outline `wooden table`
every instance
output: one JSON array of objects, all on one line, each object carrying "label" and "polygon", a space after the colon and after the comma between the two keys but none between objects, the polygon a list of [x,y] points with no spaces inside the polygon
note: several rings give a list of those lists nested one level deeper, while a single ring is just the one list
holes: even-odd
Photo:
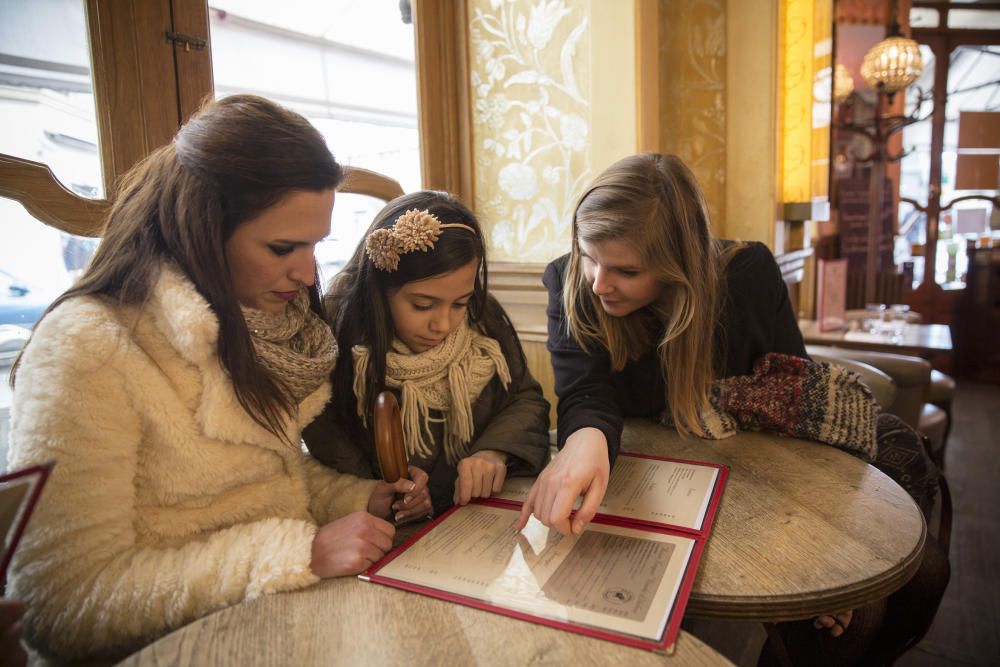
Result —
[{"label": "wooden table", "polygon": [[825,612],[853,609],[886,596],[901,587],[916,570],[925,537],[925,523],[921,512],[906,491],[879,470],[844,452],[822,444],[752,432],[739,433],[725,440],[683,439],[673,431],[647,420],[628,420],[622,439],[622,449],[666,456],[726,464],[731,472],[688,604],[688,615],[768,622],[811,618]]},{"label": "wooden table", "polygon": [[923,356],[952,352],[952,340],[950,326],[940,324],[907,324],[902,331],[901,339],[895,341],[887,335],[870,338],[866,336],[864,340],[851,340],[846,330],[837,330],[820,332],[816,320],[798,320],[799,328],[807,345],[829,345],[838,347]]},{"label": "wooden table", "polygon": [[540,663],[562,665],[665,665],[673,667],[731,665],[726,659],[692,635],[682,631],[677,639],[675,655],[665,656],[551,628],[347,577],[329,580],[302,591],[270,595],[223,610],[192,623],[154,643],[120,663],[121,667],[203,665],[228,666],[397,665],[525,665]]}]

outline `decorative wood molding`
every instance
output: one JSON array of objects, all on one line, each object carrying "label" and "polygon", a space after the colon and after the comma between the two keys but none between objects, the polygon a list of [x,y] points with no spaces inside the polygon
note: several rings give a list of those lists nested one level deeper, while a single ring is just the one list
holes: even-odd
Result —
[{"label": "decorative wood molding", "polygon": [[180,125],[177,97],[177,78],[172,43],[166,40],[166,32],[171,26],[171,3],[167,0],[88,0],[86,13],[89,24],[94,93],[106,192],[111,193],[119,178],[156,148],[170,142]]},{"label": "decorative wood molding", "polygon": [[547,344],[547,313],[548,293],[542,281],[545,265],[540,263],[493,262],[489,264],[489,291],[504,307],[514,326],[523,347],[529,370],[541,386],[546,399],[550,402],[550,426],[554,428],[556,423],[556,398],[554,390],[554,376]]},{"label": "decorative wood molding", "polygon": [[174,44],[174,57],[177,69],[178,109],[181,124],[208,99],[213,98],[214,84],[211,53],[212,43],[209,26],[208,3],[204,0],[171,1],[173,32],[192,36],[204,40],[206,44],[202,49],[186,48],[181,44]]},{"label": "decorative wood molding", "polygon": [[545,265],[538,263],[519,263],[498,262],[489,264],[489,290],[497,299],[508,313],[522,342],[526,341],[543,342],[547,341],[547,322],[546,309],[548,301],[548,293],[542,281]]},{"label": "decorative wood molding", "polygon": [[660,55],[663,36],[660,32],[662,4],[657,0],[635,0],[636,32],[636,94],[637,116],[637,143],[639,152],[662,152],[662,142],[660,122],[662,101],[665,100],[661,84],[660,69]]},{"label": "decorative wood molding", "polygon": [[370,196],[387,202],[404,194],[402,187],[396,180],[373,171],[358,167],[345,166],[345,178],[338,191],[346,193],[358,194]]},{"label": "decorative wood molding", "polygon": [[46,224],[71,234],[94,237],[99,236],[110,206],[109,201],[88,199],[77,196],[62,185],[46,165],[12,156],[0,154],[0,196],[12,199],[21,203],[29,213]]},{"label": "decorative wood molding", "polygon": [[466,1],[413,0],[413,11],[418,89],[419,127],[423,187],[451,192],[469,207],[475,204],[468,58],[467,11]]}]

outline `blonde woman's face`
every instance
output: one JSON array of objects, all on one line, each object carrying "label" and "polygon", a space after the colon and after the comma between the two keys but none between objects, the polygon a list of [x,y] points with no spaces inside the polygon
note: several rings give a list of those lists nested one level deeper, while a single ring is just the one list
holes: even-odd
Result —
[{"label": "blonde woman's face", "polygon": [[225,252],[232,286],[242,306],[269,312],[281,312],[302,286],[311,286],[315,280],[315,246],[330,234],[334,189],[317,192],[301,191],[290,194],[252,219],[239,225],[225,242]]},{"label": "blonde woman's face", "polygon": [[466,319],[469,300],[473,296],[479,261],[473,260],[466,265],[451,272],[407,283],[400,287],[387,290],[387,297],[396,336],[415,353],[424,352],[437,346]]},{"label": "blonde woman's face", "polygon": [[636,251],[627,243],[613,239],[597,242],[579,241],[583,274],[590,288],[599,299],[603,310],[610,316],[623,317],[652,303],[662,297],[665,287],[647,268]]}]

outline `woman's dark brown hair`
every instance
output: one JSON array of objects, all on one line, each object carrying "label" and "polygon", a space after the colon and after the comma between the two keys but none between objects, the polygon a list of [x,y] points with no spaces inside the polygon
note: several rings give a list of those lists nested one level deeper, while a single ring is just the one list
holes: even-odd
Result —
[{"label": "woman's dark brown hair", "polygon": [[[170,261],[188,277],[219,318],[218,354],[231,378],[239,401],[257,423],[281,438],[283,417],[295,407],[282,386],[259,365],[230,277],[223,245],[236,228],[296,191],[318,192],[338,187],[344,174],[317,130],[302,116],[259,96],[236,95],[208,102],[183,125],[171,144],[161,147],[132,169],[120,184],[102,234],[103,238],[82,278],[48,307],[46,314],[68,299],[80,296],[99,296],[116,305],[142,306],[149,297],[163,261]],[[312,309],[323,315],[316,283],[309,289]],[[10,377],[12,386],[15,380],[16,363]]]}]

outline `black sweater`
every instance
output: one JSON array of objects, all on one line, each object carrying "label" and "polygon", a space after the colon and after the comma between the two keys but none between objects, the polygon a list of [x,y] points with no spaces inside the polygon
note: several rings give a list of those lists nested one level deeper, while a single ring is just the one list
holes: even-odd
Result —
[{"label": "black sweater", "polygon": [[[564,255],[547,265],[543,280],[549,292],[548,314],[548,347],[553,365],[558,406],[558,445],[561,449],[568,436],[583,427],[595,427],[602,431],[607,439],[611,461],[615,460],[625,417],[657,417],[666,409],[664,380],[655,348],[629,363],[620,372],[612,372],[610,355],[604,348],[584,351],[567,331],[562,299],[562,288],[569,255]],[[734,256],[726,270],[723,287],[726,295],[721,320],[714,337],[718,360],[716,371],[717,378],[749,374],[755,361],[769,352],[779,352],[808,358],[780,271],[769,249],[759,242],[752,242]],[[655,340],[663,336],[661,329]]]}]

